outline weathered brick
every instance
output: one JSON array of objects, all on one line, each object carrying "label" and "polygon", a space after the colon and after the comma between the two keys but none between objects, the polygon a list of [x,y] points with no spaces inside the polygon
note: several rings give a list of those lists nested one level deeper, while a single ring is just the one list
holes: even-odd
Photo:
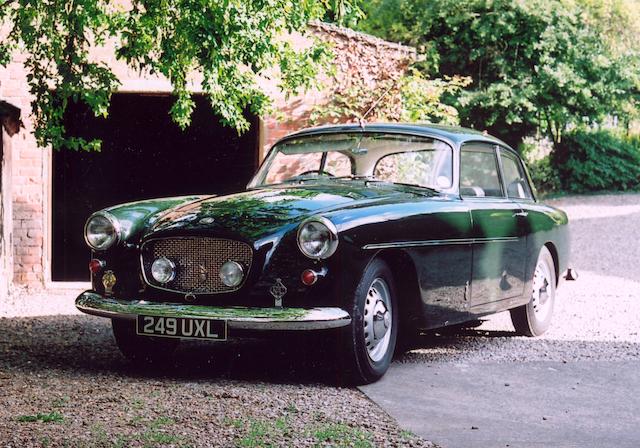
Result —
[{"label": "weathered brick", "polygon": [[[49,162],[48,149],[38,148],[33,135],[33,124],[30,112],[32,97],[29,93],[23,68],[26,55],[17,53],[7,68],[0,68],[0,97],[21,108],[25,127],[20,134],[12,138],[13,153],[12,172],[14,231],[14,282],[34,287],[43,286],[43,249],[45,241],[43,231],[46,225],[44,210],[52,208],[48,200],[48,186],[43,185]],[[332,43],[335,49],[338,72],[345,74],[344,78],[348,81],[350,77],[359,76],[374,87],[377,79],[388,79],[390,73],[397,73],[405,69],[407,63],[416,53],[410,48],[388,43],[376,38],[331,26],[317,24],[312,26],[312,34]],[[308,126],[308,116],[314,105],[324,102],[335,80],[324,76],[323,80],[326,86],[322,91],[315,90],[287,99],[273,83],[263,86],[273,97],[275,107],[281,111],[284,118],[283,123],[271,116],[263,117],[261,141],[267,149],[278,139],[302,127]],[[140,91],[169,92],[171,85],[164,79],[140,74],[128,69],[126,65],[113,59],[112,42],[109,46],[91,49],[91,59],[106,61],[123,83],[125,89]],[[311,42],[309,38],[297,34],[290,37],[295,48],[307,48]]]}]

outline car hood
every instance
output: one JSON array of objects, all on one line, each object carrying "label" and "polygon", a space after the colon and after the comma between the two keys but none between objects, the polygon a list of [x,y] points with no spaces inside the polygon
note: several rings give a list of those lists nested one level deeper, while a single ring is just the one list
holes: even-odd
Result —
[{"label": "car hood", "polygon": [[221,236],[228,233],[230,237],[240,237],[246,240],[253,241],[278,233],[285,232],[307,217],[320,213],[351,207],[358,207],[390,201],[413,198],[417,196],[415,192],[390,186],[380,186],[372,187],[363,183],[352,182],[347,185],[335,182],[337,184],[303,185],[257,189],[230,195],[206,198],[167,210],[151,227],[147,233],[146,238],[169,232],[208,232],[212,231]]}]

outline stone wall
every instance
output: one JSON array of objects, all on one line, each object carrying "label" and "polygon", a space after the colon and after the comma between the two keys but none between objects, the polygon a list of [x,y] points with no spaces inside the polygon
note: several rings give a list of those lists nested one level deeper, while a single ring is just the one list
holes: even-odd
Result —
[{"label": "stone wall", "polygon": [[[11,139],[11,170],[12,197],[3,197],[3,201],[13,201],[13,284],[35,289],[50,286],[50,263],[51,195],[51,148],[38,148],[33,133],[33,123],[29,112],[32,98],[29,92],[24,67],[24,55],[16,54],[8,66],[0,69],[0,98],[21,109],[24,129]],[[371,36],[326,24],[314,23],[310,27],[311,34],[333,45],[337,67],[343,81],[351,76],[361,76],[375,84],[375,80],[387,74],[404,72],[409,63],[415,59],[415,49],[387,42]],[[261,123],[260,138],[263,151],[278,139],[291,132],[308,125],[309,114],[315,105],[327,100],[331,93],[333,79],[324,76],[325,88],[287,99],[272,81],[264,86],[274,99],[275,105],[283,119],[279,121],[275,116],[264,117]],[[144,75],[131,71],[123,64],[113,59],[111,48],[95,48],[91,57],[108,62],[122,83],[120,92],[159,93],[170,93],[172,88],[166,79]],[[310,37],[290,36],[297,46],[311,45]],[[192,79],[192,91],[198,92],[198,82]]]}]

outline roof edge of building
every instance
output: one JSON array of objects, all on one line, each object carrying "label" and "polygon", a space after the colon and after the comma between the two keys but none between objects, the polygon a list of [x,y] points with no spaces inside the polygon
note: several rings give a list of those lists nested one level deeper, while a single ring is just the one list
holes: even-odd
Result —
[{"label": "roof edge of building", "polygon": [[410,54],[412,58],[417,58],[418,53],[416,48],[399,43],[391,42],[372,35],[357,31],[344,27],[316,20],[309,23],[310,28],[319,30],[323,32],[339,34],[350,39],[355,39],[374,46],[382,46],[394,50]]}]

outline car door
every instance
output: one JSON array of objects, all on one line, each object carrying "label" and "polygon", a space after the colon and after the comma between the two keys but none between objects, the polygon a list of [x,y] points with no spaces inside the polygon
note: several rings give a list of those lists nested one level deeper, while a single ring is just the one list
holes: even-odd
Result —
[{"label": "car door", "polygon": [[524,276],[526,241],[524,228],[518,225],[519,219],[523,211],[519,205],[506,196],[504,183],[502,179],[497,145],[483,143],[470,143],[463,146],[460,153],[460,194],[471,210],[473,243],[471,293],[471,302],[474,312],[489,312],[500,307],[494,303],[522,295],[524,286]]},{"label": "car door", "polygon": [[536,213],[532,208],[534,201],[532,190],[525,170],[521,160],[513,151],[507,148],[500,147],[499,152],[500,166],[502,171],[505,190],[510,201],[514,202],[521,210],[517,215],[517,225],[519,234],[525,241],[526,252],[518,257],[523,263],[522,282],[526,284],[526,267],[527,263],[531,262],[531,243],[529,240],[531,229],[531,217],[529,213]]}]

